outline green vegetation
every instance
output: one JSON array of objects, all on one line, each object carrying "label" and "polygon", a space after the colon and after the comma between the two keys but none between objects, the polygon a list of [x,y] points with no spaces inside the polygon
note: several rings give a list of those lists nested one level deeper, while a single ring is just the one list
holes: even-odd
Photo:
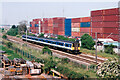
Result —
[{"label": "green vegetation", "polygon": [[5,34],[1,37],[4,39],[7,39],[7,36]]},{"label": "green vegetation", "polygon": [[51,55],[52,55],[52,51],[46,46],[42,49],[42,53],[44,54],[47,53]]},{"label": "green vegetation", "polygon": [[7,45],[8,48],[12,47],[12,43],[10,42],[8,42]]},{"label": "green vegetation", "polygon": [[103,78],[116,78],[120,76],[119,74],[120,72],[120,66],[118,62],[118,59],[114,58],[115,59],[109,60],[103,63],[98,65],[99,68],[97,72],[97,75]]},{"label": "green vegetation", "polygon": [[26,24],[27,26],[27,21],[22,21],[20,22],[19,23],[18,28],[18,32],[20,35],[24,33],[25,31],[26,33],[27,28]]},{"label": "green vegetation", "polygon": [[0,28],[0,32],[4,32],[4,28]]},{"label": "green vegetation", "polygon": [[61,40],[70,41],[74,42],[75,40],[76,39],[69,38],[59,35],[58,35],[57,39]]},{"label": "green vegetation", "polygon": [[112,45],[106,45],[105,48],[105,52],[104,50],[105,53],[114,54],[115,52],[113,50],[114,45],[110,44]]},{"label": "green vegetation", "polygon": [[12,60],[15,58],[21,58],[23,57],[17,54],[13,52],[15,51],[13,51],[2,45],[0,45],[0,48],[4,51],[6,51],[5,55],[6,54],[7,54],[9,59]]},{"label": "green vegetation", "polygon": [[44,37],[44,34],[41,33],[38,37]]},{"label": "green vegetation", "polygon": [[15,27],[11,28],[7,31],[7,34],[11,36],[15,36],[18,35],[18,28],[17,27],[13,28]]},{"label": "green vegetation", "polygon": [[88,34],[84,34],[81,38],[81,47],[84,48],[91,50],[94,49],[95,42],[94,41],[90,35]]},{"label": "green vegetation", "polygon": [[[30,47],[26,46],[28,45],[22,45],[14,43],[13,46],[14,47],[21,49],[22,51],[27,52],[30,54],[35,56],[36,57],[35,61],[40,62],[44,64],[45,64],[44,69],[46,72],[50,70],[51,68],[55,69],[59,69],[59,66],[62,66],[63,68],[63,69],[67,67],[68,69],[68,71],[67,71],[69,74],[69,77],[72,73],[72,71],[76,73],[74,74],[77,75],[81,74],[81,77],[79,76],[81,78],[82,77],[86,77],[95,78],[96,77],[96,73],[92,70],[88,70],[88,72],[86,69],[82,68],[80,64],[76,63],[76,64],[75,66],[74,62],[69,61],[69,59],[63,58],[65,59],[61,59],[57,57],[52,56],[48,54],[41,54],[43,53],[39,50],[33,47],[28,46]],[[65,71],[64,73],[64,71],[59,72],[62,74],[64,74],[65,76],[68,76],[68,75],[65,75]],[[9,41],[5,40],[3,40],[7,42]],[[70,76],[73,77],[75,76]]]},{"label": "green vegetation", "polygon": [[[101,57],[109,59],[116,57],[118,58],[119,56],[116,54],[110,54],[103,52],[97,52],[98,57]],[[82,47],[80,51],[82,52],[82,53],[91,55],[95,56],[95,50],[90,50],[83,48]]]}]

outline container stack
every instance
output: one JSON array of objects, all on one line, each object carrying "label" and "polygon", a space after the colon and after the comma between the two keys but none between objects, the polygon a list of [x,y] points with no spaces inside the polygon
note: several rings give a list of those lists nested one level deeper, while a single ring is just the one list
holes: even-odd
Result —
[{"label": "container stack", "polygon": [[82,19],[81,17],[80,26],[80,36],[81,36],[86,33],[89,34],[90,34],[90,30],[91,30],[90,24],[91,18],[89,17],[83,17]]},{"label": "container stack", "polygon": [[43,18],[42,26],[43,32],[44,33],[49,33],[48,22],[48,18]]},{"label": "container stack", "polygon": [[119,19],[118,21],[119,18],[118,13],[119,15],[118,8],[114,8],[112,9],[108,9],[102,10],[92,11],[91,14],[91,20],[92,34],[91,34],[94,39],[95,37],[95,32],[99,33],[97,35],[98,38],[112,38],[114,40],[118,40],[118,25],[119,27],[118,23]]},{"label": "container stack", "polygon": [[71,36],[80,37],[80,22],[81,18],[72,18],[71,23]]},{"label": "container stack", "polygon": [[109,37],[107,38],[112,38],[114,40],[118,40],[118,36],[119,32],[118,34],[119,22],[119,9],[118,8],[114,8],[112,9],[107,9],[103,11],[103,15],[104,17],[103,22],[104,34],[104,38]]},{"label": "container stack", "polygon": [[53,18],[53,34],[60,35],[65,35],[65,27],[64,23],[65,19],[64,17],[55,17],[57,18]]},{"label": "container stack", "polygon": [[71,19],[65,19],[65,36],[71,36]]},{"label": "container stack", "polygon": [[39,33],[39,20],[41,23],[41,19],[33,19],[32,23],[31,21],[30,24],[30,32],[35,33],[33,34],[38,33]]},{"label": "container stack", "polygon": [[48,30],[49,32],[47,33],[53,34],[53,20],[54,19],[50,18],[48,20]]}]

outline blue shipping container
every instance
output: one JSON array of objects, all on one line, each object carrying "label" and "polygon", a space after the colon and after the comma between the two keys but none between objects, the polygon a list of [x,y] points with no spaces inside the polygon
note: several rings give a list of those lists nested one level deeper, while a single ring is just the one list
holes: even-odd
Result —
[{"label": "blue shipping container", "polygon": [[32,27],[32,24],[30,24],[30,27]]},{"label": "blue shipping container", "polygon": [[35,24],[35,27],[39,27],[39,25],[37,24]]},{"label": "blue shipping container", "polygon": [[90,22],[81,22],[80,25],[80,27],[90,27]]},{"label": "blue shipping container", "polygon": [[71,36],[71,19],[65,19],[65,35],[67,36]]}]

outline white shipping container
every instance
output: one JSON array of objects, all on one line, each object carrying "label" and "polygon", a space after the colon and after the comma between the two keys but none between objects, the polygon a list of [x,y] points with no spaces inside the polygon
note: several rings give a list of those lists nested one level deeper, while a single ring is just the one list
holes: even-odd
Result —
[{"label": "white shipping container", "polygon": [[30,72],[30,74],[40,74],[41,73],[41,69],[31,69]]},{"label": "white shipping container", "polygon": [[72,30],[72,32],[80,32],[80,28],[71,28]]}]

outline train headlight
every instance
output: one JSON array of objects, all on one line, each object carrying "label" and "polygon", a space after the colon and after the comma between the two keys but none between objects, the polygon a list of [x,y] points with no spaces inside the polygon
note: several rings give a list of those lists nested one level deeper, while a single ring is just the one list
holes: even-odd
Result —
[{"label": "train headlight", "polygon": [[74,47],[72,47],[72,50],[74,50]]}]

